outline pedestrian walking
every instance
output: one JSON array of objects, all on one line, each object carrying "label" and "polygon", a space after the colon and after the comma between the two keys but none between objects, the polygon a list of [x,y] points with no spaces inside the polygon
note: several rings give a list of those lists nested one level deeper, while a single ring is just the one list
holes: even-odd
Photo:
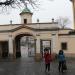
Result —
[{"label": "pedestrian walking", "polygon": [[51,57],[51,53],[50,55],[49,50],[50,49],[46,48],[44,50],[44,55],[45,67],[45,72],[49,72],[50,70]]},{"label": "pedestrian walking", "polygon": [[67,69],[65,57],[63,50],[60,50],[58,56],[59,64],[58,68],[60,73],[61,72],[62,72]]}]

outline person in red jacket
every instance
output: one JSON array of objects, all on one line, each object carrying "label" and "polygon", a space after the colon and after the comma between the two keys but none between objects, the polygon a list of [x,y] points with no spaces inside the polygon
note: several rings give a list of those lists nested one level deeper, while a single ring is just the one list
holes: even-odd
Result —
[{"label": "person in red jacket", "polygon": [[45,48],[44,50],[44,54],[45,66],[45,71],[49,71],[48,72],[50,71],[50,66],[51,58],[51,54],[49,53],[49,49]]}]

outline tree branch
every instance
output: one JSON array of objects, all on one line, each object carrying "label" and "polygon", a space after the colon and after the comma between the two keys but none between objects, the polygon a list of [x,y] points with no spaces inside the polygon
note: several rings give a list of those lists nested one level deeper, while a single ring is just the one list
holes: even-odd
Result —
[{"label": "tree branch", "polygon": [[10,1],[6,0],[5,2],[0,2],[0,5],[5,5],[6,6],[7,5],[8,6],[14,3],[14,0],[8,0]]}]

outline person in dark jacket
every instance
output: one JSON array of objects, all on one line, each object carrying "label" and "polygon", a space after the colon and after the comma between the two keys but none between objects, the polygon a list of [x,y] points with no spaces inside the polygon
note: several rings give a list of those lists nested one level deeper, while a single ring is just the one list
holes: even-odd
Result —
[{"label": "person in dark jacket", "polygon": [[45,71],[49,71],[48,72],[50,71],[50,66],[51,58],[51,54],[50,54],[48,49],[46,48],[44,49],[44,53],[45,65]]},{"label": "person in dark jacket", "polygon": [[59,73],[61,71],[62,73],[64,69],[63,68],[64,63],[65,59],[65,56],[63,50],[60,50],[58,55],[59,63],[59,68],[58,66],[59,70]]}]

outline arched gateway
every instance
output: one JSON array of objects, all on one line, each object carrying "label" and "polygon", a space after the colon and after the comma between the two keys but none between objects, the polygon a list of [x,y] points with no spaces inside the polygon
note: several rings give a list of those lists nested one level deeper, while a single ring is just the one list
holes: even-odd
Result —
[{"label": "arched gateway", "polygon": [[[46,47],[50,48],[49,49],[51,53],[52,46],[51,48],[51,42],[52,40],[50,32],[46,31],[45,33],[42,33],[41,39],[40,36],[39,29],[35,29],[27,26],[25,25],[7,25],[5,26],[1,26],[4,28],[5,27],[6,28],[10,28],[10,30],[4,30],[0,32],[1,37],[0,38],[0,57],[3,58],[3,57],[6,58],[7,57],[12,59],[13,58],[17,58],[22,56],[22,52],[21,47],[22,43],[21,45],[21,40],[24,41],[25,38],[25,40],[24,46],[26,44],[28,44],[28,48],[24,50],[27,50],[28,52],[28,56],[32,56],[36,58],[37,60],[41,59],[41,56],[43,56],[44,48]],[[22,40],[23,36],[24,38],[23,40]]]},{"label": "arched gateway", "polygon": [[[32,31],[34,30],[29,27],[22,25],[24,26],[20,26],[16,28],[14,29],[16,30],[12,30],[14,31],[10,33],[11,35],[9,41],[9,53],[11,56],[12,54],[14,58],[17,58],[22,56],[22,52],[24,54],[21,49],[21,46],[28,47],[24,49],[26,50],[24,51],[28,51],[28,55],[26,56],[33,56],[34,58],[36,51],[36,36],[34,35],[36,35],[34,31]],[[24,43],[24,44],[23,45],[23,43]]]},{"label": "arched gateway", "polygon": [[[14,40],[15,43],[15,52],[16,52],[15,55],[17,59],[18,57],[21,57],[23,53],[23,55],[28,57],[28,56],[31,56],[32,57],[32,56],[35,56],[35,51],[36,51],[36,40],[35,40],[35,37],[32,34],[29,34],[29,33],[22,33],[16,36]],[[24,38],[22,39],[22,38]],[[21,41],[22,40],[22,41]]]}]

